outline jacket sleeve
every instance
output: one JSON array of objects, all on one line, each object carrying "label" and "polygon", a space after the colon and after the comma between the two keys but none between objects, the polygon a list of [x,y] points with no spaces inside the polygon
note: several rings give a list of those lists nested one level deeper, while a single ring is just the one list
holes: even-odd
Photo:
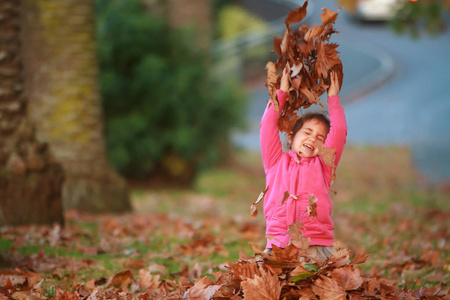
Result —
[{"label": "jacket sleeve", "polygon": [[279,104],[279,113],[276,112],[273,104],[271,100],[268,103],[261,121],[260,129],[261,151],[264,168],[266,173],[276,162],[281,157],[282,153],[282,145],[280,140],[278,127],[277,123],[279,115],[281,112],[287,98],[287,93],[281,90],[277,90],[277,97]]},{"label": "jacket sleeve", "polygon": [[344,110],[339,100],[341,98],[338,96],[333,96],[328,98],[328,105],[330,121],[330,130],[326,138],[325,147],[330,148],[336,149],[335,154],[336,154],[334,163],[336,167],[339,162],[346,142],[347,132],[347,125]]}]

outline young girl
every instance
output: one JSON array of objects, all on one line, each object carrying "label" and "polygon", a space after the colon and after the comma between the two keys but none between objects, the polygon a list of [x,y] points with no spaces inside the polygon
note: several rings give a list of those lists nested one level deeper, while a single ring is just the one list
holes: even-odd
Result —
[{"label": "young girl", "polygon": [[[279,114],[275,110],[273,104],[269,102],[262,118],[260,130],[262,156],[266,177],[266,184],[267,190],[264,201],[264,213],[266,221],[266,233],[268,237],[265,253],[271,253],[272,244],[282,248],[287,246],[291,237],[287,234],[288,226],[300,220],[304,226],[302,232],[304,236],[310,238],[309,254],[324,260],[331,255],[335,250],[331,247],[333,242],[333,223],[331,219],[332,205],[329,194],[332,177],[332,167],[325,164],[318,150],[324,147],[335,149],[334,165],[338,165],[346,140],[347,129],[344,111],[339,101],[340,84],[336,73],[332,71],[328,93],[329,121],[323,114],[306,114],[296,122],[288,138],[290,152],[283,152],[277,125],[277,121],[286,101],[289,88],[288,73],[285,68],[281,81],[280,88],[277,92],[277,97],[279,104]],[[317,199],[317,218],[310,218],[306,212],[311,194]],[[290,196],[283,201],[285,194]]]}]

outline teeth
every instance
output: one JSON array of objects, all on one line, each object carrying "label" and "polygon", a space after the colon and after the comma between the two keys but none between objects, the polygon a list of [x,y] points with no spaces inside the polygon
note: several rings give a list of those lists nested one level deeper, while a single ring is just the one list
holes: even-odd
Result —
[{"label": "teeth", "polygon": [[307,144],[304,144],[302,145],[310,150],[314,150],[313,147]]}]

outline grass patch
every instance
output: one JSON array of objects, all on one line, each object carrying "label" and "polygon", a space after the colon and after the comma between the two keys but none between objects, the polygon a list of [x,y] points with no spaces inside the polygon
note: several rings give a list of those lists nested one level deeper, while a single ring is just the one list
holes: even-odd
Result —
[{"label": "grass patch", "polygon": [[[66,214],[66,228],[28,226],[3,229],[0,241],[0,252],[7,263],[2,269],[30,268],[43,276],[48,295],[54,295],[52,284],[59,286],[65,284],[69,289],[73,283],[110,276],[124,269],[130,269],[136,277],[140,268],[147,269],[164,278],[175,279],[189,270],[205,275],[218,271],[227,260],[234,262],[238,259],[240,251],[248,255],[253,254],[249,241],[265,248],[265,231],[262,204],[258,204],[259,215],[255,218],[251,218],[249,208],[266,184],[260,155],[256,153],[238,152],[234,156],[216,168],[200,174],[192,189],[137,189],[132,191],[133,213],[116,216],[107,215],[97,216],[72,212]],[[332,188],[338,194],[331,196],[334,204],[333,219],[335,223],[335,237],[345,247],[351,249],[353,253],[368,252],[369,260],[361,266],[364,273],[379,274],[401,285],[414,286],[434,286],[438,281],[449,284],[450,258],[448,238],[450,225],[450,203],[446,192],[438,189],[421,185],[420,177],[414,172],[408,148],[347,147],[337,171],[337,179]]]}]

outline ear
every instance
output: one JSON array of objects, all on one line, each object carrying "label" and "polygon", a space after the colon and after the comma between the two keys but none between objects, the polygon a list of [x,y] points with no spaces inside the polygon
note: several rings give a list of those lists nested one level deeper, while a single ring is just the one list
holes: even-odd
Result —
[{"label": "ear", "polygon": [[287,136],[287,140],[290,148],[292,145],[294,136],[292,131],[290,131]]}]

